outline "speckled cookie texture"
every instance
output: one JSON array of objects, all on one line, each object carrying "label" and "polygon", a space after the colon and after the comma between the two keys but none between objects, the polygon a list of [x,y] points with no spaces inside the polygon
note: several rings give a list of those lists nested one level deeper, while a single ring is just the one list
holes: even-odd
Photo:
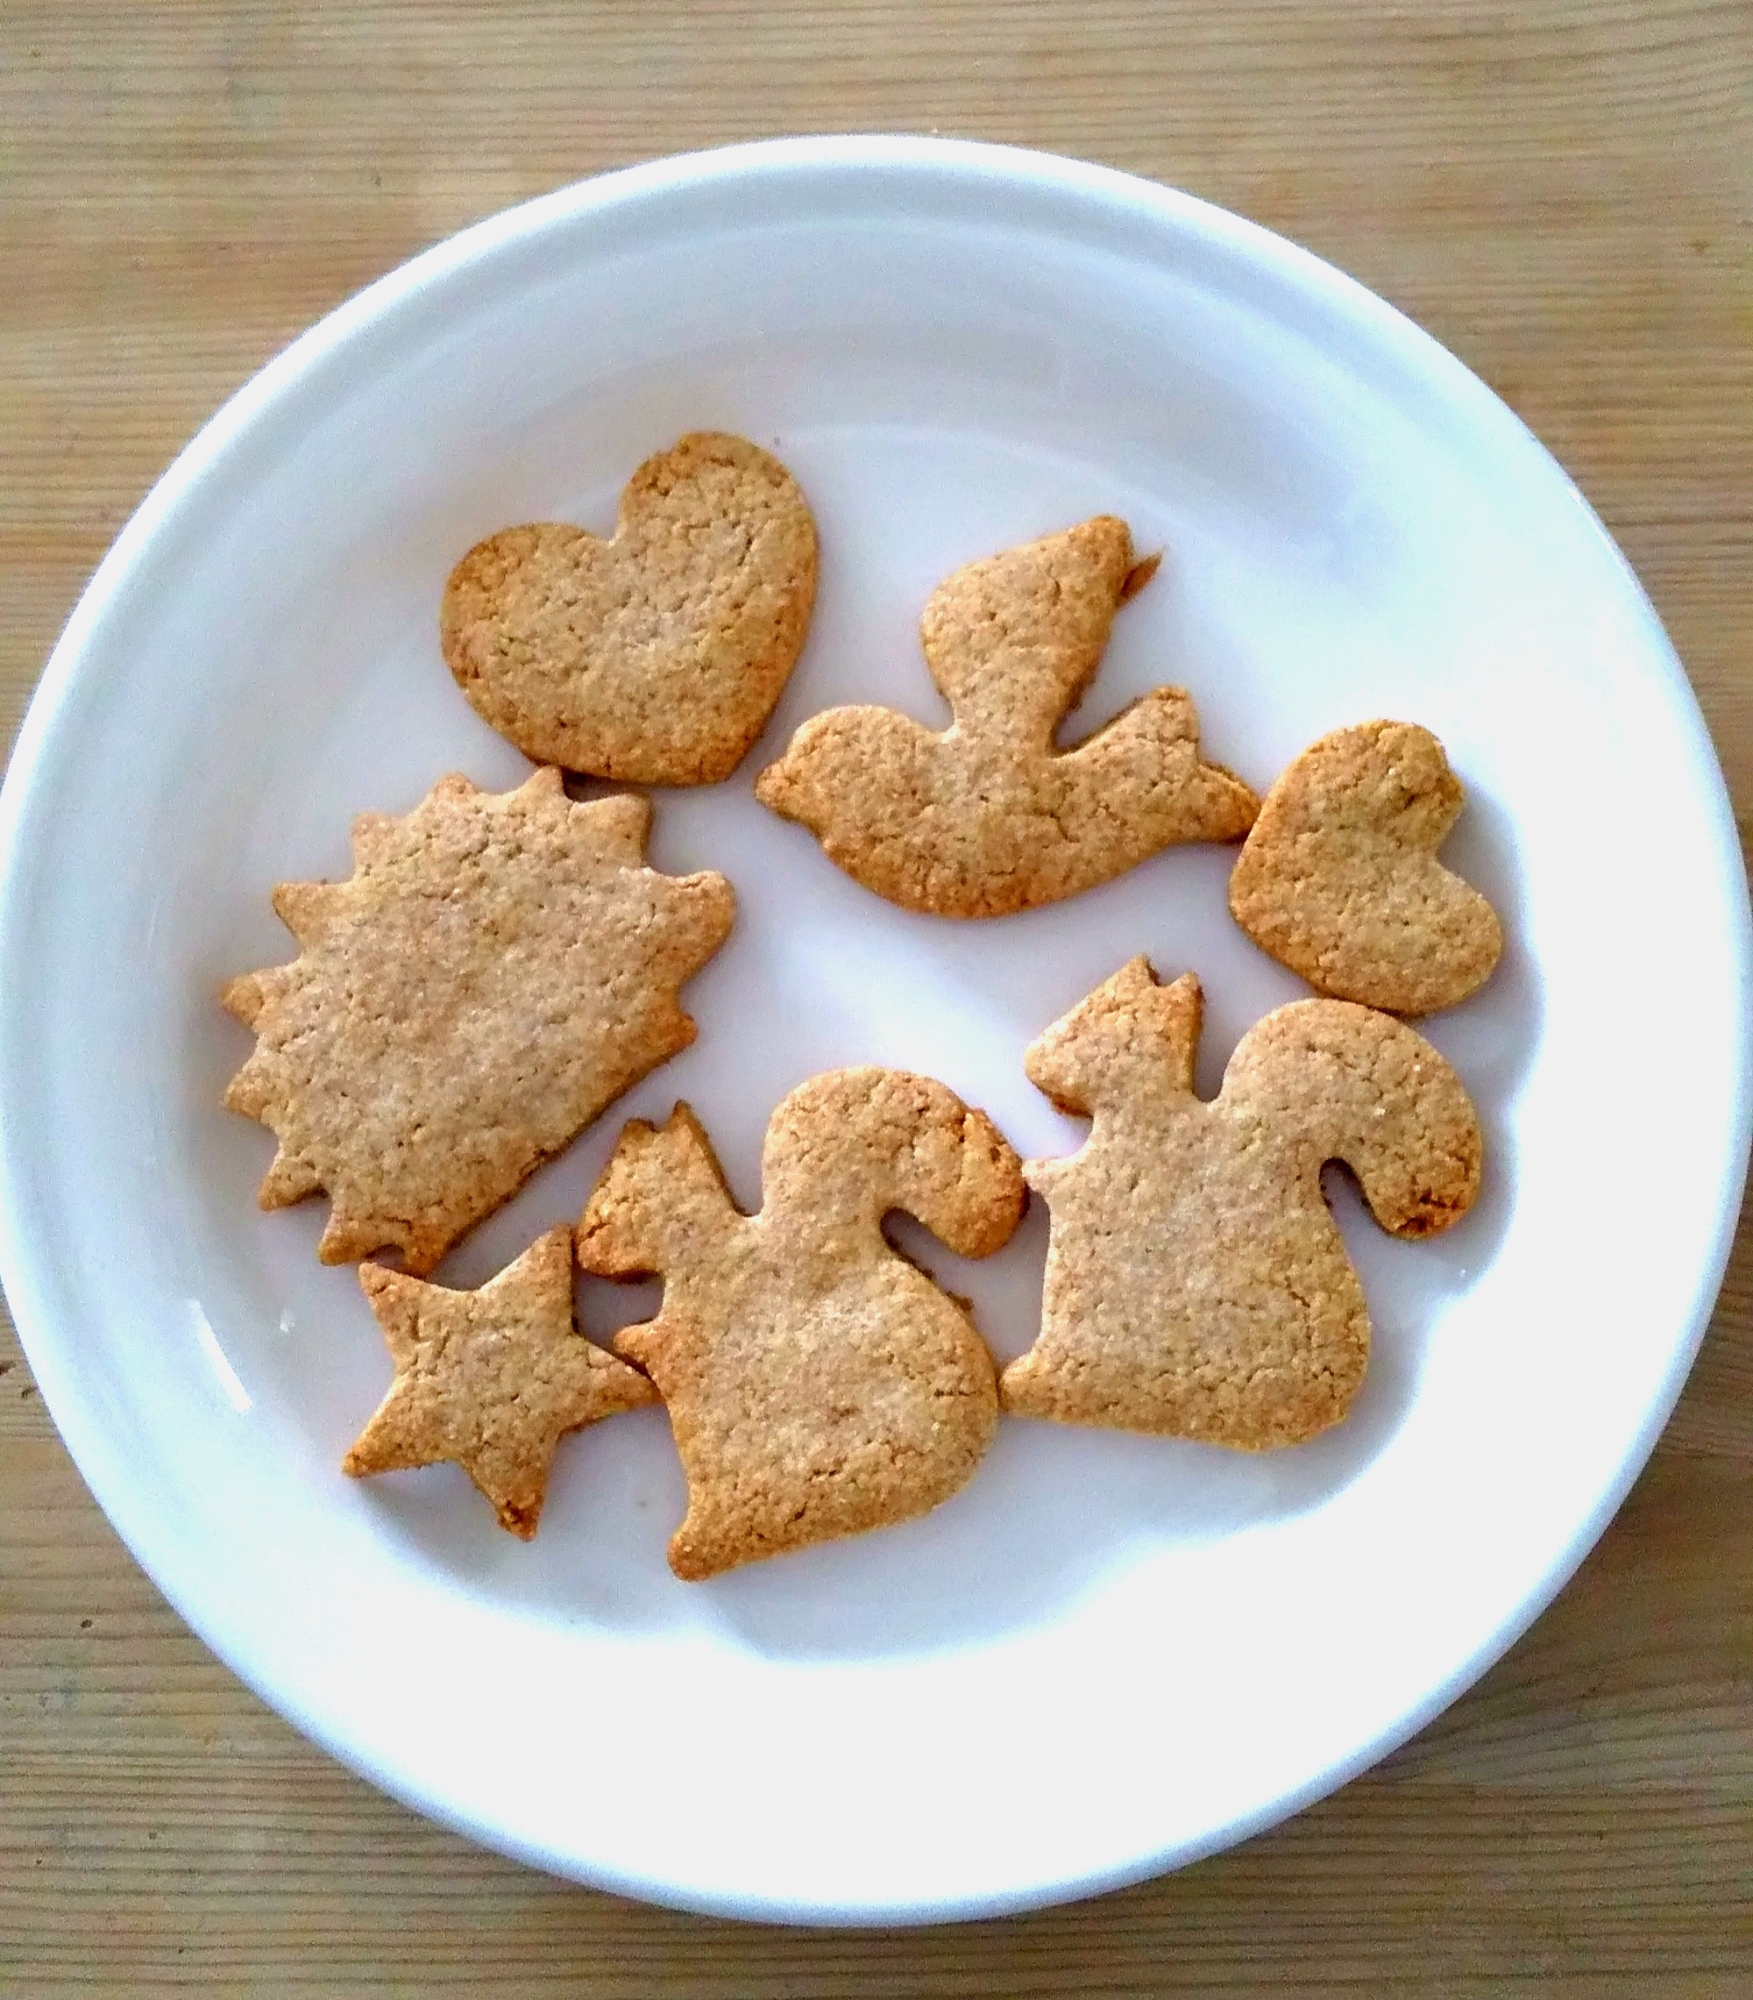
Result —
[{"label": "speckled cookie texture", "polygon": [[1177,842],[1238,840],[1252,824],[1259,802],[1238,777],[1202,759],[1194,702],[1181,689],[1159,686],[1074,748],[1058,750],[1053,733],[1098,670],[1118,607],[1156,568],[1136,562],[1126,523],[1101,515],[1056,535],[970,565],[951,576],[929,599],[922,620],[923,648],[932,677],[952,708],[953,724],[941,733],[880,706],[844,707],[818,714],[799,728],[783,758],[760,773],[756,795],[772,810],[809,828],[833,863],[866,887],[903,908],[957,917],[995,917],[1073,896]]},{"label": "speckled cookie texture", "polygon": [[1451,1226],[1476,1199],[1482,1142],[1470,1101],[1448,1063],[1414,1031],[1383,1014],[1331,999],[1296,1002],[1264,1017],[1236,1048],[1215,1101],[1201,1101],[1192,1091],[1203,996],[1192,974],[1161,986],[1143,958],[1135,959],[1044,1034],[1024,1057],[1029,1078],[1064,1110],[1094,1119],[1088,1142],[1071,1158],[1029,1162],[1027,1180],[1049,1203],[1051,1227],[1039,1341],[1002,1375],[1003,1407],[1019,1415],[1191,1438],[1252,1450],[1298,1443],[1343,1419],[1363,1381],[1371,1327],[1361,1288],[1321,1192],[1323,1164],[1340,1159],[1355,1173],[1376,1222],[1400,1237],[1426,1236]]},{"label": "speckled cookie texture", "polygon": [[1499,960],[1503,941],[1499,919],[1484,896],[1437,861],[1436,852],[1462,809],[1464,793],[1436,736],[1414,724],[1376,720],[1327,735],[1301,754],[1272,787],[1232,873],[1228,899],[1236,920],[1254,941],[1324,994],[1404,1015],[1422,1015],[1456,1004],[1484,984]]},{"label": "speckled cookie texture", "polygon": [[780,461],[743,438],[702,431],[645,461],[623,489],[614,536],[606,541],[578,527],[545,522],[502,529],[469,551],[450,574],[441,609],[442,652],[464,695],[487,722],[535,760],[583,773],[635,783],[693,786],[726,778],[757,738],[803,647],[814,600],[818,561],[816,526],[800,488]]},{"label": "speckled cookie texture", "polygon": [[474,1291],[453,1291],[368,1262],[360,1267],[360,1281],[389,1349],[396,1376],[381,1406],[343,1460],[343,1470],[356,1477],[447,1462],[457,1463],[494,1507],[501,1526],[527,1540],[536,1530],[555,1450],[561,1437],[605,1417],[658,1400],[648,1379],[577,1333],[573,1322],[572,1231],[564,1227],[549,1231],[486,1285]]},{"label": "speckled cookie texture", "polygon": [[732,1203],[705,1134],[684,1105],[661,1129],[631,1124],[584,1211],[577,1246],[582,1268],[613,1278],[662,1275],[666,1287],[660,1316],[617,1334],[614,1347],[651,1375],[666,1403],[690,1490],[686,1516],[670,1543],[670,1567],[685,1580],[703,1579],[740,1564],[923,1514],[964,1485],[990,1442],[998,1416],[993,1364],[965,1309],[890,1247],[880,1226],[887,1211],[905,1210],[961,1255],[990,1255],[1010,1237],[1026,1199],[1017,1158],[990,1121],[933,1080],[863,1067],[820,1075],[794,1090],[773,1113],[764,1142],[762,1210],[746,1217]]},{"label": "speckled cookie texture", "polygon": [[345,881],[280,884],[273,905],[302,949],[296,961],[239,976],[223,989],[222,1003],[257,1034],[257,1047],[224,1094],[227,1107],[268,1125],[280,1143],[258,1199],[273,1209],[326,1189],[333,1206],[319,1254],[335,1264],[393,1247],[410,1273],[426,1275],[450,1246],[639,1078],[692,1041],[695,1027],[678,1002],[678,987],[724,943],[734,916],[732,889],[717,873],[669,878],[641,864],[651,808],[633,796],[573,804],[550,767],[508,794],[485,794],[463,777],[447,776],[405,817],[363,814],[353,826],[354,873]]}]

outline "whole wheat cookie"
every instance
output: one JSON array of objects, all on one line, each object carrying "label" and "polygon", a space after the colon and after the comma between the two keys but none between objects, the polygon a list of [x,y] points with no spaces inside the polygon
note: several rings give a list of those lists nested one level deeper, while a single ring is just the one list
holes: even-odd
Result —
[{"label": "whole wheat cookie", "polygon": [[544,522],[503,529],[468,551],[447,579],[440,619],[442,651],[459,687],[483,719],[536,761],[626,782],[681,786],[716,782],[731,772],[759,735],[803,647],[813,605],[819,559],[816,529],[803,494],[784,465],[746,439],[701,431],[641,464],[622,492],[614,536],[606,541],[578,527]]},{"label": "whole wheat cookie", "polygon": [[457,1463],[494,1507],[501,1526],[526,1540],[536,1531],[554,1452],[561,1436],[614,1414],[658,1400],[648,1379],[578,1333],[574,1327],[572,1232],[564,1226],[547,1232],[487,1284],[474,1291],[449,1290],[368,1262],[360,1266],[359,1280],[391,1354],[396,1376],[379,1409],[343,1459],[343,1470],[356,1477],[447,1462]]},{"label": "whole wheat cookie", "polygon": [[1028,1183],[1048,1200],[1051,1223],[1040,1338],[1001,1378],[1003,1408],[1020,1415],[1192,1438],[1250,1450],[1299,1443],[1343,1419],[1363,1379],[1371,1340],[1366,1302],[1320,1188],[1323,1164],[1340,1159],[1354,1171],[1376,1222],[1398,1236],[1425,1236],[1449,1227],[1471,1207],[1480,1181],[1481,1137],[1472,1106],[1451,1067],[1418,1034],[1385,1015],[1330,999],[1296,1002],[1263,1018],[1237,1046],[1215,1101],[1201,1101],[1192,1091],[1203,996],[1192,974],[1163,987],[1138,957],[1052,1027],[1025,1054],[1027,1074],[1063,1110],[1094,1118],[1089,1140],[1073,1157],[1028,1163]]},{"label": "whole wheat cookie", "polygon": [[989,1120],[933,1080],[865,1067],[820,1075],[794,1090],[772,1114],[763,1148],[763,1208],[747,1217],[734,1207],[706,1136],[685,1105],[661,1129],[630,1123],[582,1215],[577,1252],[583,1269],[618,1279],[662,1274],[666,1286],[660,1315],[617,1334],[613,1346],[652,1376],[667,1406],[690,1491],[686,1515],[668,1548],[678,1577],[698,1581],[742,1563],[924,1514],[964,1485],[990,1442],[998,1415],[993,1363],[965,1308],[890,1247],[880,1227],[887,1211],[904,1209],[960,1254],[985,1257],[1009,1239],[1026,1200],[1018,1159]]},{"label": "whole wheat cookie", "polygon": [[1228,899],[1237,923],[1258,945],[1324,994],[1404,1015],[1423,1015],[1456,1004],[1481,986],[1497,965],[1503,942],[1500,921],[1484,896],[1438,862],[1435,854],[1462,809],[1464,793],[1436,736],[1416,725],[1377,720],[1329,734],[1304,751],[1273,785],[1232,872]]},{"label": "whole wheat cookie", "polygon": [[1100,515],[1062,533],[969,565],[940,585],[925,606],[921,629],[928,669],[953,711],[953,725],[940,733],[881,706],[843,707],[818,714],[800,726],[783,758],[760,773],[755,793],[768,808],[809,828],[833,863],[866,887],[903,908],[956,917],[993,917],[1060,900],[1124,872],[1171,843],[1236,840],[1252,825],[1259,802],[1241,779],[1201,758],[1194,702],[1181,688],[1157,687],[1074,748],[1056,749],[1054,731],[1096,674],[1119,606],[1155,573],[1156,562],[1137,563],[1125,522]]},{"label": "whole wheat cookie", "polygon": [[226,1107],[267,1124],[280,1142],[258,1198],[270,1210],[326,1189],[333,1209],[318,1250],[326,1263],[348,1262],[390,1246],[417,1276],[639,1078],[695,1038],[677,990],[726,940],[735,911],[731,886],[716,872],[669,878],[641,864],[651,807],[631,795],[576,805],[551,767],[505,795],[484,794],[462,776],[446,776],[408,816],[361,815],[353,827],[354,873],[346,881],[280,884],[273,905],[302,949],[296,961],[233,978],[219,997],[257,1035],[257,1048],[226,1089]]}]

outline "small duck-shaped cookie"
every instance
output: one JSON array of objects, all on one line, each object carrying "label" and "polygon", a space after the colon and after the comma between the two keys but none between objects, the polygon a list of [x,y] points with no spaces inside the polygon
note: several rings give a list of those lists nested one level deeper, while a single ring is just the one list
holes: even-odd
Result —
[{"label": "small duck-shaped cookie", "polygon": [[1060,533],[969,565],[949,577],[928,599],[920,626],[927,664],[955,717],[949,729],[936,732],[897,712],[873,705],[834,708],[809,719],[755,787],[762,804],[814,832],[831,861],[862,884],[900,907],[947,916],[994,917],[1061,900],[1124,872],[1166,845],[1242,838],[1259,812],[1256,795],[1228,770],[1202,760],[1192,698],[1183,689],[1158,686],[1071,750],[1056,749],[1053,734],[1099,668],[1117,609],[1154,575],[1155,562],[1136,562],[1125,522],[1100,515]]}]

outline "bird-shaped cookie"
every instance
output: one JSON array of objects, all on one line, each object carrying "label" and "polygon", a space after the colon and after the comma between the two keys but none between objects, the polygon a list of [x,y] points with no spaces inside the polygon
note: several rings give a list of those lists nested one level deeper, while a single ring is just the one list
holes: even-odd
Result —
[{"label": "bird-shaped cookie", "polygon": [[1163,987],[1138,957],[1046,1032],[1024,1055],[1029,1078],[1064,1110],[1094,1119],[1089,1141],[1071,1158],[1029,1162],[1025,1174],[1052,1212],[1040,1338],[1002,1377],[1003,1408],[1015,1414],[1199,1439],[1250,1450],[1300,1442],[1344,1418],[1365,1376],[1371,1329],[1364,1295],[1321,1191],[1323,1165],[1340,1159],[1354,1171],[1376,1222],[1399,1237],[1431,1235],[1458,1221],[1476,1198],[1481,1164],[1480,1130],[1465,1091],[1442,1055],[1400,1021],[1351,1003],[1311,999],[1280,1008],[1250,1029],[1230,1059],[1218,1098],[1203,1102],[1192,1091],[1203,996],[1192,974]]},{"label": "bird-shaped cookie", "polygon": [[756,796],[773,811],[810,829],[835,865],[900,907],[960,918],[1000,916],[1066,898],[1123,872],[1171,843],[1238,840],[1253,824],[1259,801],[1241,779],[1201,758],[1195,705],[1183,689],[1158,686],[1073,749],[1055,748],[1054,731],[1094,678],[1118,608],[1155,570],[1135,561],[1128,526],[1116,517],[1099,516],[1063,532],[972,564],[952,575],[927,601],[920,630],[928,666],[955,719],[940,732],[889,709],[869,705],[831,709],[804,722],[782,758],[759,775]]},{"label": "bird-shaped cookie", "polygon": [[963,1486],[990,1442],[998,1415],[994,1366],[965,1309],[887,1243],[883,1216],[904,1209],[961,1255],[988,1256],[1010,1238],[1026,1199],[1017,1157],[989,1120],[936,1082],[901,1072],[862,1068],[821,1074],[792,1091],[771,1116],[763,1150],[763,1208],[747,1217],[734,1206],[704,1132],[684,1105],[660,1128],[631,1122],[589,1200],[577,1233],[580,1266],[608,1278],[664,1277],[664,1302],[657,1318],[622,1329],[611,1345],[652,1377],[667,1407],[690,1491],[686,1516],[669,1545],[670,1566],[683,1580],[701,1580],[742,1563],[923,1514]]}]

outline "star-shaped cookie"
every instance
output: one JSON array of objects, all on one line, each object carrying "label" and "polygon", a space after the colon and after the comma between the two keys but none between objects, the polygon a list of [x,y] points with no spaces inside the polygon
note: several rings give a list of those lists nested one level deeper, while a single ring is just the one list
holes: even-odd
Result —
[{"label": "star-shaped cookie", "polygon": [[360,1283],[384,1334],[397,1373],[389,1393],[343,1461],[343,1470],[356,1477],[447,1462],[458,1463],[494,1507],[501,1526],[526,1540],[535,1533],[556,1446],[562,1435],[619,1412],[653,1402],[657,1392],[643,1375],[578,1334],[572,1316],[572,1231],[564,1226],[546,1233],[496,1277],[476,1291],[454,1291],[369,1262],[360,1266]]}]

